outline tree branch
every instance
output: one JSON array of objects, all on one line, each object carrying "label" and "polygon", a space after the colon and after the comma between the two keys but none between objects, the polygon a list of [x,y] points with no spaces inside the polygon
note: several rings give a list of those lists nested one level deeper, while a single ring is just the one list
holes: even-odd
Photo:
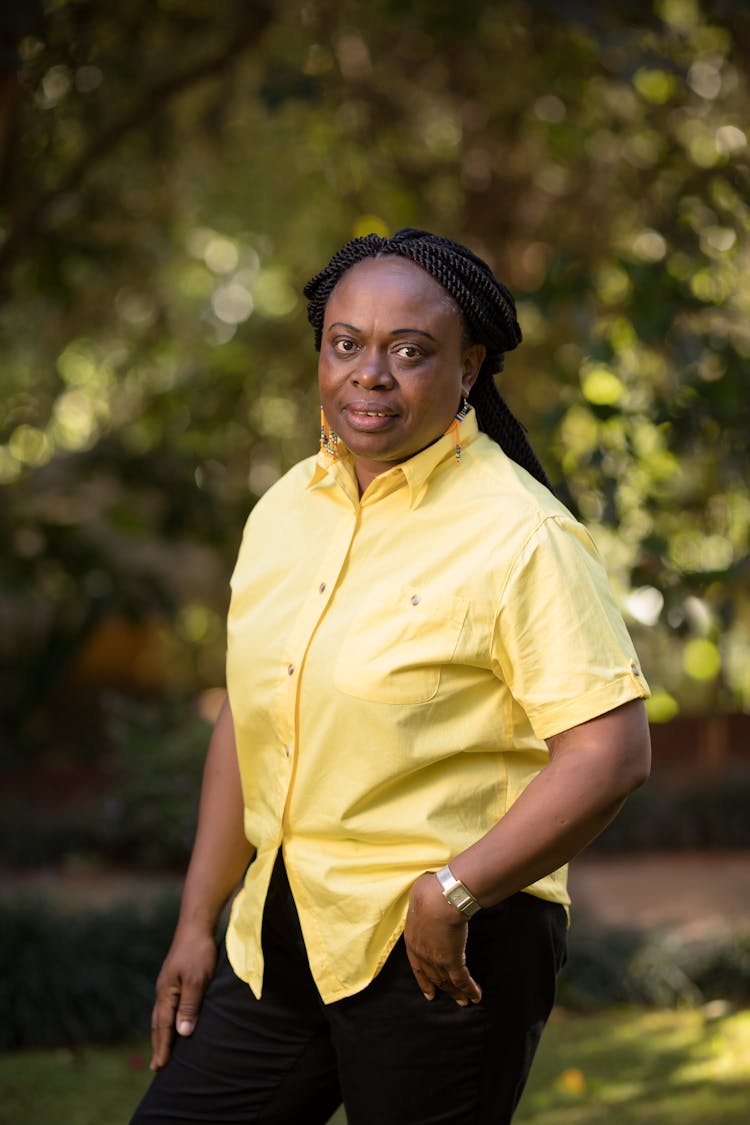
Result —
[{"label": "tree branch", "polygon": [[41,230],[56,201],[77,187],[89,171],[119,144],[124,137],[153,118],[155,105],[161,107],[184,91],[222,71],[233,58],[257,44],[271,21],[271,5],[253,5],[253,24],[241,27],[233,38],[222,50],[182,73],[172,77],[150,91],[144,100],[92,141],[56,187],[45,194],[12,224],[0,249],[0,279],[10,270],[23,249]]}]

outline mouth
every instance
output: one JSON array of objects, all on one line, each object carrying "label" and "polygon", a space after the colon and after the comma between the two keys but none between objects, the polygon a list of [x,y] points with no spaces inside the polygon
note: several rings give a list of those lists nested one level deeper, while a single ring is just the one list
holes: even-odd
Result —
[{"label": "mouth", "polygon": [[358,403],[344,405],[342,412],[351,426],[355,429],[370,432],[385,428],[398,414],[394,411],[383,407],[379,407]]}]

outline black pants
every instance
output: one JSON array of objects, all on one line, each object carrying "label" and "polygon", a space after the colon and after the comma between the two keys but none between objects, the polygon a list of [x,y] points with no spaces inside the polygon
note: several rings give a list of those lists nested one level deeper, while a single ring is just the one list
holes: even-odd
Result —
[{"label": "black pants", "polygon": [[440,992],[432,1003],[425,1000],[412,974],[401,938],[376,979],[362,992],[328,1005],[322,1003],[311,977],[294,903],[282,864],[277,862],[264,914],[263,937],[266,965],[263,995],[259,1002],[233,972],[223,949],[215,975],[207,990],[195,1032],[187,1039],[176,1037],[171,1062],[156,1075],[130,1125],[201,1122],[216,1125],[324,1125],[343,1099],[350,1125],[503,1125],[511,1120],[554,1000],[556,975],[564,959],[566,924],[563,908],[522,893],[476,915],[470,922],[466,961],[484,993],[481,1003],[462,1009]]}]

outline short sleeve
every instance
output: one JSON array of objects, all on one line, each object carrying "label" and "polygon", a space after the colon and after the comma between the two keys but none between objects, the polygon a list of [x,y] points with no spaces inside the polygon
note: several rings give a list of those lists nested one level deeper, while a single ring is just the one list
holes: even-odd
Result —
[{"label": "short sleeve", "polygon": [[513,564],[496,617],[493,640],[495,669],[527,716],[536,736],[544,739],[593,718],[632,699],[648,697],[649,690],[596,547],[586,529],[572,517],[547,516],[527,540]]}]

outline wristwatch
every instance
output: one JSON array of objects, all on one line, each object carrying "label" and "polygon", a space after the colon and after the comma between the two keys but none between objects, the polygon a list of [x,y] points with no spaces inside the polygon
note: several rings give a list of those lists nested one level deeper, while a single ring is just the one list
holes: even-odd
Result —
[{"label": "wristwatch", "polygon": [[447,865],[435,873],[441,886],[443,895],[450,904],[468,918],[474,916],[481,908],[480,904],[462,882],[456,878],[451,870],[450,866]]}]

